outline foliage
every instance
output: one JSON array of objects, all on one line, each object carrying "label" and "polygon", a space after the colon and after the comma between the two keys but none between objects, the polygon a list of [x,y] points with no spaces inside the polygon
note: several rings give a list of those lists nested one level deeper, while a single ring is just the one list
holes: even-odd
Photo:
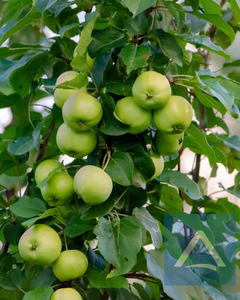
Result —
[{"label": "foliage", "polygon": [[[232,61],[230,55],[224,51],[234,40],[240,28],[240,5],[238,0],[185,0],[180,3],[174,0],[71,0],[35,0],[0,1],[0,30],[0,108],[11,108],[13,119],[0,136],[0,292],[2,300],[14,299],[49,300],[54,288],[73,286],[81,295],[84,300],[97,299],[123,300],[140,299],[152,300],[165,299],[216,299],[239,299],[240,287],[201,286],[200,274],[189,269],[186,283],[195,279],[199,286],[168,287],[163,284],[164,265],[163,260],[164,237],[169,236],[170,228],[164,227],[164,214],[185,214],[182,204],[186,202],[192,206],[191,213],[201,216],[202,212],[235,215],[240,226],[240,209],[225,198],[216,199],[207,193],[207,180],[199,175],[201,158],[206,157],[212,169],[211,177],[215,177],[219,164],[224,165],[230,174],[235,170],[240,173],[240,138],[233,134],[224,120],[226,114],[239,119],[240,97],[239,61]],[[61,109],[54,104],[52,108],[44,107],[39,113],[40,99],[54,95],[56,79],[63,73],[70,70],[81,72],[76,80],[68,81],[67,88],[82,87],[87,83],[87,91],[100,101],[103,109],[103,119],[94,129],[98,137],[98,144],[94,151],[86,157],[74,159],[71,163],[64,164],[65,171],[73,177],[82,166],[88,164],[102,167],[110,176],[114,184],[112,194],[104,203],[90,206],[77,195],[69,207],[50,207],[44,200],[34,178],[34,172],[41,161],[52,158],[58,160],[61,153],[56,144],[56,132],[63,122]],[[143,132],[135,135],[128,133],[129,127],[117,120],[113,114],[116,102],[123,97],[132,96],[132,86],[138,75],[147,70],[153,70],[166,76],[170,83],[173,95],[179,95],[186,98],[194,109],[195,117],[185,134],[182,149],[173,155],[165,157],[165,168],[161,175],[150,181],[155,169],[149,154],[149,147],[154,148],[153,141],[156,128],[151,126]],[[60,234],[64,248],[81,250],[87,255],[90,267],[84,276],[74,281],[60,282],[54,275],[50,266],[45,267],[32,265],[23,261],[18,252],[18,242],[24,231],[35,223],[44,223],[54,228]],[[190,174],[182,174],[181,169],[181,156],[187,148],[195,154],[195,164]],[[218,72],[211,71],[210,60],[212,53],[226,60],[223,69]],[[181,243],[183,235],[174,235],[173,253],[181,253],[184,247]],[[226,188],[220,184],[221,189],[240,197],[238,172],[234,187]],[[87,64],[88,56],[95,60],[92,68]],[[216,225],[223,230],[227,230],[220,219]],[[43,186],[54,175],[53,171],[42,184]],[[146,245],[152,245],[153,250],[148,251]],[[189,44],[195,47],[193,52],[189,50]],[[239,275],[239,262],[237,262],[237,279]],[[167,277],[175,276],[168,270]],[[194,230],[194,224],[187,224]]]}]

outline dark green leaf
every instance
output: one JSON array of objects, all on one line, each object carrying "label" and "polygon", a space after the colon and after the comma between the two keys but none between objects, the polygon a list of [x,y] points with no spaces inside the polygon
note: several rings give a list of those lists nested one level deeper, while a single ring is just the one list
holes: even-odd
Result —
[{"label": "dark green leaf", "polygon": [[87,255],[88,261],[91,267],[96,270],[104,270],[106,267],[106,263],[102,256],[96,252],[89,246],[88,249]]},{"label": "dark green leaf", "polygon": [[116,300],[127,300],[125,299],[132,300],[139,300],[140,298],[126,290],[127,289],[120,289],[120,290],[117,295]]},{"label": "dark green leaf", "polygon": [[49,287],[45,288],[40,288],[33,290],[28,291],[25,295],[24,294],[23,300],[49,300],[50,297],[53,292],[53,288]]},{"label": "dark green leaf", "polygon": [[212,165],[216,162],[215,154],[213,150],[209,145],[207,141],[206,137],[203,132],[198,129],[194,124],[191,124],[185,133],[184,139],[183,143],[184,147],[187,147],[192,151],[197,154],[203,154],[208,157],[211,166]]},{"label": "dark green leaf", "polygon": [[186,175],[180,172],[176,171],[168,170],[164,170],[160,177],[159,181],[169,183],[177,187],[190,197],[192,199],[197,199],[201,198],[201,194],[198,185],[193,181]]},{"label": "dark green leaf", "polygon": [[152,216],[144,207],[140,207],[142,208],[135,208],[133,211],[133,213],[140,222],[142,223],[146,230],[150,232],[152,239],[153,244],[156,248],[160,248],[162,244],[162,234],[160,230],[158,222]]},{"label": "dark green leaf", "polygon": [[137,0],[133,1],[129,0],[121,0],[121,1],[132,13],[134,17],[139,14],[146,9],[150,7],[155,4],[156,1],[154,0]]},{"label": "dark green leaf", "polygon": [[92,270],[88,275],[88,279],[90,283],[89,287],[92,288],[102,289],[103,288],[114,288],[121,289],[119,288],[129,289],[129,284],[126,278],[121,276],[110,278],[106,278],[106,275],[108,275],[103,273],[105,272],[96,271],[98,270]]},{"label": "dark green leaf", "polygon": [[41,12],[42,12],[48,9],[54,4],[58,1],[56,0],[37,0],[34,5],[35,5],[36,9]]},{"label": "dark green leaf", "polygon": [[104,30],[94,31],[92,36],[92,40],[89,46],[88,50],[91,57],[95,57],[96,56],[103,51],[110,49],[115,48],[122,46],[128,42],[129,37],[123,32],[116,29],[112,29],[108,30]]},{"label": "dark green leaf", "polygon": [[221,13],[221,5],[214,0],[200,0],[200,3],[203,8],[205,13],[208,14],[216,14],[220,15]]},{"label": "dark green leaf", "polygon": [[103,52],[97,56],[94,62],[94,65],[91,71],[92,75],[98,88],[101,88],[103,84],[103,78],[104,72],[108,64],[112,54],[112,52],[110,51],[105,52],[107,53]]},{"label": "dark green leaf", "polygon": [[24,232],[25,231],[23,227],[18,223],[16,225],[12,224],[8,224],[5,226],[3,231],[4,235],[6,241],[13,245],[17,246],[20,238],[21,236]]},{"label": "dark green leaf", "polygon": [[22,282],[22,273],[20,269],[16,268],[11,270],[6,273],[4,273],[0,274],[0,286],[4,288],[5,289],[10,290],[14,290],[18,288],[21,288]]},{"label": "dark green leaf", "polygon": [[119,152],[115,150],[113,154],[110,159],[109,163],[105,171],[110,175],[113,181],[119,184],[124,186],[128,186],[132,184],[133,178],[133,169],[134,167],[133,162],[129,154],[125,153]]},{"label": "dark green leaf", "polygon": [[23,196],[23,197],[19,199],[16,203],[10,206],[11,211],[16,215],[20,217],[26,218],[30,218],[36,216],[45,212],[47,208],[46,207],[45,202],[37,198],[32,198],[28,196]]},{"label": "dark green leaf", "polygon": [[66,235],[72,238],[80,235],[87,231],[91,230],[93,229],[95,225],[95,221],[93,220],[84,220],[80,219],[81,216],[77,213],[71,213],[73,214],[69,214],[66,219],[66,227],[64,231]]},{"label": "dark green leaf", "polygon": [[210,38],[206,36],[202,35],[198,35],[191,32],[187,32],[189,33],[181,34],[175,34],[176,38],[182,39],[183,40],[191,44],[194,44],[197,48],[201,47],[207,50],[217,54],[229,60],[231,59],[231,56],[225,53],[221,47],[214,44],[212,42]]},{"label": "dark green leaf", "polygon": [[103,110],[103,117],[102,119],[99,130],[108,135],[111,135],[116,136],[121,135],[127,132],[129,128],[130,127],[126,125],[119,121],[114,117],[113,113],[115,109],[115,104],[113,98],[109,95],[108,95],[103,92],[101,94],[101,99]]},{"label": "dark green leaf", "polygon": [[136,46],[131,44],[122,48],[121,53],[120,51],[119,55],[122,59],[124,63],[127,67],[127,74],[131,73],[132,71],[136,69],[141,68],[148,66],[148,62],[147,61],[151,54],[149,47],[140,45],[141,46]]},{"label": "dark green leaf", "polygon": [[142,245],[142,231],[136,218],[127,216],[121,219],[122,220],[116,219],[112,221],[112,222],[104,218],[100,218],[97,226],[95,227],[94,232],[98,237],[98,244],[99,250],[105,259],[115,266],[116,269],[113,270],[108,277],[112,277],[124,274],[130,270],[135,265],[136,261],[136,256],[140,249]]},{"label": "dark green leaf", "polygon": [[115,204],[116,199],[114,199],[111,198],[106,201],[102,203],[99,205],[95,205],[91,206],[88,210],[81,215],[81,219],[84,220],[90,220],[98,217],[102,217],[109,214],[113,208]]},{"label": "dark green leaf", "polygon": [[183,64],[183,53],[181,48],[174,37],[174,36],[168,33],[167,33],[160,29],[157,29],[152,32],[153,37],[156,38],[161,49],[165,56],[171,59],[175,62],[180,66],[184,65]]}]

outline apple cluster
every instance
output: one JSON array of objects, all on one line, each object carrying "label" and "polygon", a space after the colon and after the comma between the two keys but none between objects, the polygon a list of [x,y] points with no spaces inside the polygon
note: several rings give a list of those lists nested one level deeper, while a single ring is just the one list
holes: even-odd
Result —
[{"label": "apple cluster", "polygon": [[[44,266],[52,265],[53,272],[57,279],[63,282],[73,280],[84,275],[88,268],[88,260],[85,254],[78,250],[68,250],[62,251],[62,242],[57,232],[46,224],[36,224],[26,230],[19,240],[18,246],[21,257],[26,261],[32,264]],[[72,288],[62,288],[55,291],[51,296],[50,300],[68,299],[77,300],[82,300],[82,298],[76,290]]]},{"label": "apple cluster", "polygon": [[57,145],[61,152],[75,158],[81,158],[91,153],[96,148],[97,142],[97,136],[93,128],[95,126],[101,121],[103,113],[101,103],[94,97],[88,94],[86,86],[80,89],[71,87],[68,87],[67,82],[72,80],[80,74],[74,71],[67,71],[59,76],[56,82],[56,88],[54,94],[54,100],[57,106],[61,107],[64,122],[58,129],[56,139]]},{"label": "apple cluster", "polygon": [[152,124],[157,130],[154,139],[154,145],[159,155],[171,155],[180,150],[183,141],[184,133],[192,121],[193,113],[192,108],[188,101],[185,98],[171,94],[171,88],[169,82],[165,76],[154,71],[148,71],[139,75],[134,82],[132,89],[132,97],[126,97],[118,101],[116,105],[114,115],[120,121],[130,126],[129,129],[129,133],[138,134],[144,131]]}]

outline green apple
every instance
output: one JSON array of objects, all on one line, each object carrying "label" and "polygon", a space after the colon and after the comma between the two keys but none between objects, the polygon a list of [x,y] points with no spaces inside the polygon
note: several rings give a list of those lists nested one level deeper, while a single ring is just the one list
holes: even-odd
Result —
[{"label": "green apple", "polygon": [[134,99],[133,97],[125,97],[117,102],[114,113],[115,117],[120,121],[130,126],[129,131],[129,133],[136,134],[140,133],[146,130],[149,126],[151,122],[152,118],[152,114],[151,110],[147,110],[143,108],[139,105],[137,103]]},{"label": "green apple", "polygon": [[86,131],[97,125],[101,121],[103,113],[102,107],[100,102],[94,97],[88,94],[84,93],[78,93],[67,100],[64,104],[62,109],[62,113],[64,121],[70,128],[76,131]]},{"label": "green apple", "polygon": [[[37,167],[35,171],[35,180],[37,184],[37,185],[41,183],[49,174],[49,173],[58,168],[59,168],[60,164],[61,163],[53,159],[49,159],[41,162]],[[61,172],[60,168],[59,171]]]},{"label": "green apple", "polygon": [[81,89],[75,88],[58,88],[57,86],[67,81],[70,81],[77,77],[80,74],[74,71],[69,71],[62,73],[57,79],[56,84],[56,88],[54,94],[54,100],[57,106],[61,107],[62,109],[63,105],[67,99],[76,94],[80,92],[87,92],[87,88],[85,87],[79,88]]},{"label": "green apple", "polygon": [[88,266],[88,261],[86,255],[82,252],[78,250],[66,250],[62,252],[61,253],[58,258],[54,263],[52,267],[54,275],[61,281],[67,281],[75,279],[84,275],[87,270]]},{"label": "green apple", "polygon": [[24,232],[20,239],[18,244],[19,252],[22,258],[26,261],[33,264],[40,265],[44,266],[52,264],[59,256],[61,252],[62,247],[62,243],[60,238],[56,231],[50,227],[44,224],[36,224],[31,227]]},{"label": "green apple", "polygon": [[111,177],[103,170],[98,167],[89,165],[81,168],[76,174],[74,178],[74,189],[76,193],[80,195],[85,203],[94,205],[99,204],[103,202],[108,199],[112,191],[113,185]]},{"label": "green apple", "polygon": [[51,295],[50,300],[82,300],[82,298],[81,296],[75,289],[71,288],[61,288],[57,290]]},{"label": "green apple", "polygon": [[63,153],[75,158],[81,158],[91,153],[95,148],[97,144],[97,137],[94,131],[92,130],[80,132],[77,132],[68,127],[64,122],[59,128],[57,132],[56,139],[57,145],[58,147],[62,152]]},{"label": "green apple", "polygon": [[69,174],[63,173],[55,173],[48,181],[46,185],[41,189],[41,192],[44,200],[51,206],[67,205],[70,204],[74,197],[73,180],[73,179]]},{"label": "green apple", "polygon": [[181,133],[185,131],[191,123],[193,115],[193,111],[191,106],[188,101],[184,98],[180,96],[174,96],[171,96],[167,104],[163,107],[159,109],[154,110],[153,115],[153,121],[157,129],[163,132],[172,133]]},{"label": "green apple", "polygon": [[154,71],[148,71],[139,75],[135,81],[132,88],[132,93],[135,100],[139,105],[146,109],[153,109],[161,107],[165,105],[168,101],[171,95],[171,88],[169,82],[165,76],[161,74]]},{"label": "green apple", "polygon": [[163,156],[160,155],[160,156],[156,153],[155,153],[151,155],[151,158],[154,164],[155,168],[155,172],[153,176],[151,177],[149,181],[150,181],[159,176],[162,172],[164,168],[164,160]]},{"label": "green apple", "polygon": [[172,155],[180,150],[182,146],[184,135],[184,133],[175,134],[171,134],[159,131],[157,131],[155,136],[154,139],[154,144],[157,151],[160,155]]}]

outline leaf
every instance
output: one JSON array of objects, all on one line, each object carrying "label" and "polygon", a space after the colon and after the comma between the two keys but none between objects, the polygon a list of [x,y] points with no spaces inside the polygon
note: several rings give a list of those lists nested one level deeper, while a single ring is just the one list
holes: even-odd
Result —
[{"label": "leaf", "polygon": [[198,185],[193,181],[186,175],[180,172],[176,171],[168,170],[164,170],[160,177],[159,181],[169,183],[177,187],[190,197],[192,199],[196,199],[197,201],[200,197],[201,199],[201,194]]},{"label": "leaf", "polygon": [[180,66],[184,65],[183,64],[183,53],[181,48],[177,42],[174,36],[169,33],[164,32],[162,29],[156,29],[150,34],[152,34],[154,38],[156,38],[161,49],[165,56],[171,59],[175,62]]},{"label": "leaf", "polygon": [[159,248],[161,247],[162,243],[162,234],[160,230],[158,222],[152,216],[146,209],[145,207],[140,207],[142,208],[135,208],[133,211],[133,213],[138,220],[142,223],[146,230],[150,232],[152,240],[154,247]]},{"label": "leaf", "polygon": [[68,214],[66,220],[66,227],[64,230],[65,234],[70,237],[72,238],[80,235],[87,231],[89,231],[93,229],[95,225],[95,220],[84,220],[80,219],[81,216],[77,213],[71,213],[73,214]]},{"label": "leaf", "polygon": [[10,206],[10,208],[13,214],[14,214],[17,216],[24,218],[30,218],[36,216],[45,212],[47,208],[45,203],[44,201],[37,198],[32,198],[28,196],[23,196],[23,197],[19,199],[16,203]]},{"label": "leaf", "polygon": [[[170,297],[175,300],[191,300],[193,299],[204,300],[204,296],[203,292],[202,283],[198,276],[189,268],[181,268],[173,267],[177,260],[171,257],[167,251],[159,250],[151,250],[146,253],[147,265],[150,275],[161,280],[163,284],[163,288],[165,293]],[[166,258],[171,261],[171,265],[169,264],[166,265]]]},{"label": "leaf", "polygon": [[129,39],[129,37],[123,32],[119,30],[113,28],[109,30],[100,30],[93,32],[92,39],[88,49],[90,57],[94,57],[96,56],[102,52],[109,49],[120,47],[127,43]]},{"label": "leaf", "polygon": [[97,56],[94,62],[94,65],[91,71],[93,77],[98,88],[101,88],[103,84],[104,75],[104,71],[105,71],[111,57],[112,53],[112,51],[106,51],[108,52],[103,52]]},{"label": "leaf", "polygon": [[81,215],[81,219],[84,220],[88,220],[93,219],[98,217],[102,217],[106,215],[110,214],[110,213],[115,205],[115,199],[114,199],[111,198],[106,201],[102,203],[99,205],[93,205],[85,212]]},{"label": "leaf", "polygon": [[108,135],[118,136],[124,134],[129,131],[129,126],[126,125],[119,121],[114,117],[113,113],[115,109],[115,104],[113,99],[110,95],[106,94],[102,91],[101,94],[101,100],[103,111],[103,116],[102,120],[100,124],[100,131]]},{"label": "leaf", "polygon": [[[165,184],[160,186],[160,198],[159,200],[163,203],[164,207],[171,211],[173,207],[178,209],[179,211],[183,211],[183,202],[178,192],[175,188]],[[156,190],[156,187],[155,188]],[[158,192],[158,189],[157,190]]]},{"label": "leaf", "polygon": [[40,145],[40,131],[42,123],[41,121],[36,127],[33,132],[32,135],[26,136],[22,136],[17,138],[13,143],[9,143],[8,148],[9,153],[13,155],[22,155],[30,151],[35,150],[35,151],[39,149]]},{"label": "leaf", "polygon": [[220,291],[216,288],[212,286],[208,285],[204,285],[203,287],[206,294],[210,297],[211,297],[212,300],[228,300],[221,291]]},{"label": "leaf", "polygon": [[33,24],[39,20],[43,19],[42,18],[42,13],[38,11],[33,7],[22,19],[18,21],[13,19],[12,19],[5,24],[0,30],[0,45],[16,32],[21,29],[28,25]]},{"label": "leaf", "polygon": [[50,297],[53,292],[53,288],[49,287],[45,288],[40,288],[28,291],[25,295],[24,294],[23,300],[49,300]]},{"label": "leaf", "polygon": [[127,289],[120,289],[120,290],[117,295],[116,300],[139,300],[140,298],[126,290]]},{"label": "leaf", "polygon": [[101,270],[101,271],[105,269],[106,267],[106,263],[102,256],[96,252],[89,246],[88,249],[87,255],[88,261],[91,267],[96,270]]},{"label": "leaf", "polygon": [[127,67],[127,74],[129,74],[134,70],[148,66],[148,62],[147,61],[151,54],[149,47],[140,45],[141,46],[136,46],[132,44],[131,44],[122,48],[121,53],[120,51],[119,55],[122,59],[124,63]]},{"label": "leaf", "polygon": [[207,21],[215,26],[226,34],[230,38],[232,42],[235,38],[235,33],[232,27],[227,23],[224,20],[220,15],[214,14],[209,14],[196,12],[194,13],[199,19],[203,19]]},{"label": "leaf", "polygon": [[145,179],[149,179],[148,180],[154,175],[155,171],[155,166],[149,154],[144,150],[143,146],[139,145],[129,150],[129,152],[135,165],[140,172],[141,172]]},{"label": "leaf", "polygon": [[113,181],[119,184],[124,186],[128,186],[132,184],[133,178],[133,171],[134,167],[133,162],[129,154],[127,153],[117,152],[119,151],[115,150],[112,155],[105,171],[110,175]]},{"label": "leaf", "polygon": [[1,273],[0,276],[0,286],[4,288],[5,289],[10,290],[14,290],[17,288],[21,288],[22,282],[22,273],[20,269],[16,268],[17,269],[12,269],[9,271],[5,273]]},{"label": "leaf", "polygon": [[240,4],[239,0],[228,0],[228,1],[231,5],[232,10],[234,18],[234,22],[236,26],[240,21]]},{"label": "leaf", "polygon": [[191,151],[197,154],[202,154],[208,157],[210,165],[212,166],[216,161],[215,154],[213,150],[208,143],[206,137],[203,132],[198,129],[194,124],[190,124],[190,125],[185,133],[183,143],[184,147],[188,147]]},{"label": "leaf", "polygon": [[[51,208],[53,209],[49,209],[45,211],[42,215],[35,217],[31,218],[26,221],[21,224],[26,227],[30,227],[36,222],[39,220],[53,216],[58,215],[58,209],[56,208]],[[58,217],[59,219],[59,216]]]},{"label": "leaf", "polygon": [[110,278],[106,278],[106,274],[103,273],[105,272],[100,272],[96,270],[92,270],[94,271],[89,272],[88,276],[89,284],[90,282],[89,287],[92,288],[102,289],[103,288],[116,288],[118,289],[123,288],[128,290],[129,288],[129,284],[126,278],[122,276],[114,277]]},{"label": "leaf", "polygon": [[219,46],[216,45],[212,43],[211,39],[207,36],[202,35],[198,35],[191,32],[187,32],[189,33],[181,34],[175,34],[175,38],[183,40],[191,44],[193,44],[198,48],[202,47],[202,48],[217,54],[229,60],[231,60],[231,56],[225,53],[223,49]]},{"label": "leaf", "polygon": [[80,39],[75,49],[76,54],[75,55],[71,63],[72,68],[86,74],[90,71],[89,70],[87,64],[87,57],[88,47],[92,40],[91,35],[96,21],[98,17],[98,13],[96,11],[94,14],[95,17],[85,26],[81,33]]},{"label": "leaf", "polygon": [[34,5],[38,11],[42,12],[48,9],[54,4],[58,1],[56,0],[37,0]]},{"label": "leaf", "polygon": [[121,219],[122,220],[117,219],[110,221],[104,218],[100,218],[97,226],[95,227],[94,232],[98,238],[98,243],[99,251],[107,261],[114,265],[115,269],[109,274],[108,278],[121,275],[129,272],[136,262],[137,254],[140,250],[142,245],[142,231],[136,218],[134,217],[128,216]]},{"label": "leaf", "polygon": [[156,3],[156,0],[137,0],[133,1],[129,0],[121,0],[122,3],[132,12],[133,16],[134,17],[142,12]]},{"label": "leaf", "polygon": [[220,15],[221,13],[221,5],[214,0],[200,0],[200,3],[203,8],[205,13],[208,14],[216,14]]}]

